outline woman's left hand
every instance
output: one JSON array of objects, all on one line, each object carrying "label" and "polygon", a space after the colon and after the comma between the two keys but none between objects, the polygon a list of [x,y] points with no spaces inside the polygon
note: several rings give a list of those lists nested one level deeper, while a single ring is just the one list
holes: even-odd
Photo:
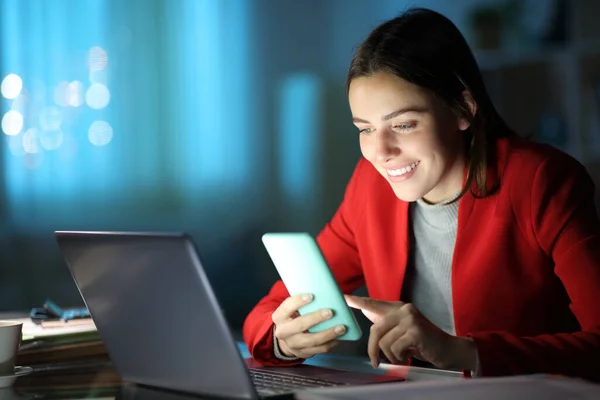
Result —
[{"label": "woman's left hand", "polygon": [[379,349],[383,352],[388,360],[394,364],[405,364],[411,356],[430,363],[441,369],[462,369],[475,370],[477,361],[476,347],[472,339],[452,336],[437,327],[426,318],[410,303],[399,302],[391,302],[356,296],[346,295],[345,298],[348,305],[353,308],[360,309],[367,318],[372,322],[368,344],[368,354],[374,367],[379,366]]}]

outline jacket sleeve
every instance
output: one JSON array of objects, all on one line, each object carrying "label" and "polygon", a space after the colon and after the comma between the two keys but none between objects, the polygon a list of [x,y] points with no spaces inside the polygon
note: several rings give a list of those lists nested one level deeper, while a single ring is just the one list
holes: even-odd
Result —
[{"label": "jacket sleeve", "polygon": [[[365,162],[362,158],[355,169],[345,191],[344,199],[331,220],[324,228],[317,237],[318,244],[343,293],[349,293],[353,291],[364,283],[363,273],[358,252],[354,238],[354,230],[355,222],[360,215],[362,202],[361,193],[358,189],[361,179],[361,171]],[[254,359],[267,366],[296,365],[301,363],[305,360],[300,359],[292,361],[282,360],[275,357],[274,351],[273,324],[271,315],[289,294],[282,281],[277,281],[266,296],[259,301],[247,316],[243,328],[243,337],[250,353]]]},{"label": "jacket sleeve", "polygon": [[598,364],[600,357],[600,224],[594,202],[594,184],[583,166],[569,157],[547,157],[537,169],[531,194],[530,212],[532,228],[541,249],[553,260],[555,273],[561,281],[570,299],[570,309],[579,322],[580,331],[568,333],[549,334],[532,337],[519,337],[503,332],[487,332],[469,334],[475,341],[481,366],[480,375],[487,376],[532,373],[547,373],[574,376],[600,381],[600,368]]}]

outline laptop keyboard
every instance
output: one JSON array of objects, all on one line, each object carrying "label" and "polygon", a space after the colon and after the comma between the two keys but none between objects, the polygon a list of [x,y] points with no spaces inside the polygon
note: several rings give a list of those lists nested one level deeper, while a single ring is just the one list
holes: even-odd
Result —
[{"label": "laptop keyboard", "polygon": [[343,383],[324,380],[282,373],[277,371],[260,369],[255,369],[249,368],[250,375],[258,393],[262,395],[283,393],[304,388],[314,388],[348,385]]}]

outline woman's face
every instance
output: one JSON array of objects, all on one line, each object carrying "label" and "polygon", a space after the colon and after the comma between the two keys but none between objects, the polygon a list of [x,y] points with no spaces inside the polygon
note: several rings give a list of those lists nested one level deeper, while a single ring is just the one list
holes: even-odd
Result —
[{"label": "woman's face", "polygon": [[438,203],[453,196],[462,186],[465,166],[464,141],[465,130],[470,125],[467,121],[458,117],[446,106],[427,91],[392,74],[379,72],[371,76],[355,78],[351,83],[349,89],[349,101],[354,123],[359,130],[361,151],[365,159],[369,161],[390,184],[399,199],[410,202],[422,198],[431,203]]}]

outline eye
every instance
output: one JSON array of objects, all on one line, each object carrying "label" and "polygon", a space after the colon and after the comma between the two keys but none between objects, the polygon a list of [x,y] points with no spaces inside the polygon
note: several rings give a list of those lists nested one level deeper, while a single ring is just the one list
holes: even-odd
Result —
[{"label": "eye", "polygon": [[364,135],[368,135],[374,131],[374,128],[364,128],[359,130],[359,134]]},{"label": "eye", "polygon": [[415,128],[416,127],[416,123],[412,122],[410,123],[405,123],[393,125],[393,129],[394,129],[397,131],[404,133],[409,131]]}]

